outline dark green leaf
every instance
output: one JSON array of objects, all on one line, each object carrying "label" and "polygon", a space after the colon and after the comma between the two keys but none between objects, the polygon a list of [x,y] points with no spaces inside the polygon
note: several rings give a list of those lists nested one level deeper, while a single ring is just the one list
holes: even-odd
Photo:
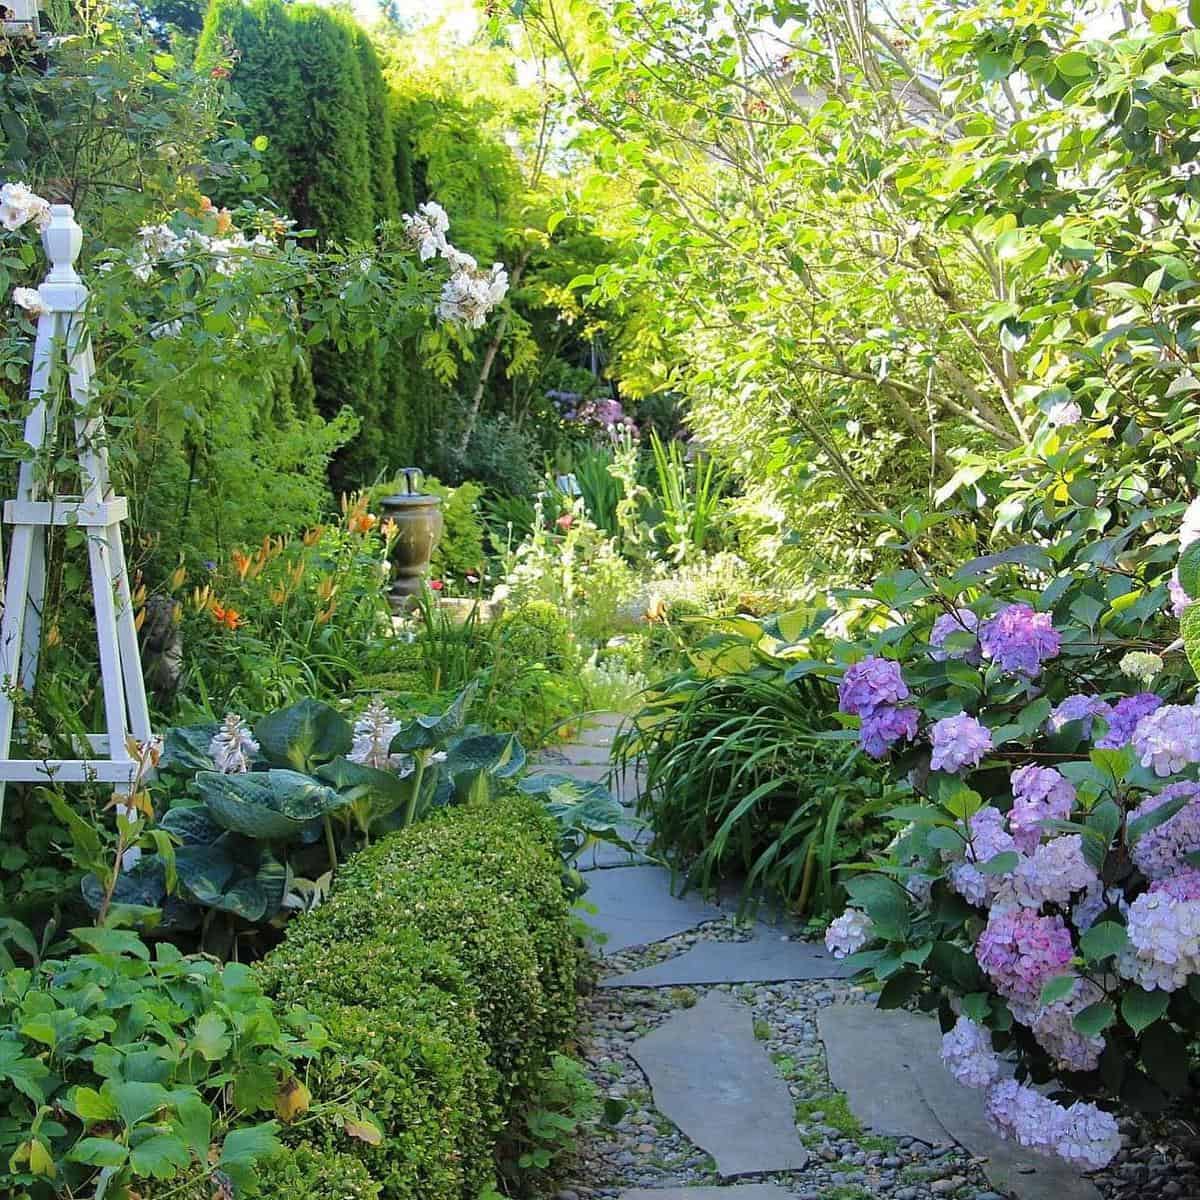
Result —
[{"label": "dark green leaf", "polygon": [[317,766],[349,753],[353,745],[353,728],[332,706],[311,698],[306,698],[291,706],[262,718],[254,729],[264,756],[276,766],[292,768],[296,771],[311,771]]},{"label": "dark green leaf", "polygon": [[1080,937],[1080,944],[1084,954],[1089,961],[1097,961],[1120,953],[1128,943],[1128,937],[1125,928],[1121,925],[1111,921],[1104,921],[1092,926]]},{"label": "dark green leaf", "polygon": [[337,792],[307,775],[294,771],[273,769],[268,771],[229,775],[212,772],[199,772],[195,778],[195,786],[213,819],[225,828],[254,838],[291,840],[301,837],[309,823],[346,804],[347,800]]},{"label": "dark green leaf", "polygon": [[1072,1022],[1074,1029],[1085,1037],[1097,1036],[1116,1019],[1116,1012],[1109,1003],[1101,1001],[1087,1006],[1075,1015]]},{"label": "dark green leaf", "polygon": [[1123,996],[1121,1002],[1121,1014],[1125,1022],[1135,1033],[1139,1033],[1159,1019],[1166,1011],[1170,998],[1168,993],[1159,990],[1147,991],[1139,987],[1131,987]]}]

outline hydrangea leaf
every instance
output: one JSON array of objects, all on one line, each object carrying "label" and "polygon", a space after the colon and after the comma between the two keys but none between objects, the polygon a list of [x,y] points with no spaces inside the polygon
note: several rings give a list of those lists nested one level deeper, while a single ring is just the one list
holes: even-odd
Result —
[{"label": "hydrangea leaf", "polygon": [[881,937],[891,941],[906,937],[910,923],[907,893],[897,882],[879,874],[865,874],[847,881],[846,888],[855,903],[867,912]]},{"label": "hydrangea leaf", "polygon": [[1180,556],[1178,567],[1178,574],[1179,582],[1187,596],[1194,600],[1200,598],[1200,541],[1196,541],[1187,546]]},{"label": "hydrangea leaf", "polygon": [[1180,622],[1180,626],[1188,659],[1195,673],[1200,677],[1200,603],[1193,603],[1184,611]]},{"label": "hydrangea leaf", "polygon": [[1123,996],[1121,1002],[1121,1015],[1127,1025],[1136,1033],[1140,1033],[1160,1018],[1166,1011],[1170,998],[1168,993],[1160,990],[1147,991],[1139,987],[1131,987]]},{"label": "hydrangea leaf", "polygon": [[1087,1006],[1074,1016],[1072,1023],[1074,1028],[1077,1032],[1086,1037],[1093,1037],[1098,1035],[1116,1020],[1116,1012],[1109,1003],[1102,1001]]},{"label": "hydrangea leaf", "polygon": [[1071,995],[1077,982],[1077,976],[1068,973],[1055,976],[1044,985],[1041,992],[1041,1003],[1045,1005],[1051,1005],[1063,1000]]},{"label": "hydrangea leaf", "polygon": [[1124,927],[1112,921],[1098,922],[1085,932],[1080,939],[1080,945],[1088,961],[1095,961],[1118,954],[1128,945],[1128,936]]}]

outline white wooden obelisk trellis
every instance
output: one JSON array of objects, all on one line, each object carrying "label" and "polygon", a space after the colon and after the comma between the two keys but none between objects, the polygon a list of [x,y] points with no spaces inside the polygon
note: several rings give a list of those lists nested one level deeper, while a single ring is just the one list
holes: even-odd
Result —
[{"label": "white wooden obelisk trellis", "polygon": [[[89,403],[95,364],[82,313],[88,293],[74,267],[83,238],[69,205],[54,205],[41,239],[52,268],[38,290],[43,310],[38,322],[30,386],[31,405],[23,437],[34,453],[20,466],[17,498],[5,503],[4,520],[12,529],[0,638],[0,804],[7,781],[102,782],[128,788],[137,777],[138,764],[128,747],[129,738],[148,742],[151,732],[120,523],[127,515],[127,500],[112,494],[103,422]],[[69,759],[11,758],[15,688],[32,691],[37,671],[46,580],[47,531],[51,526],[75,526],[83,530],[87,543],[106,726],[104,734],[88,734],[88,746],[79,748],[82,757]],[[39,472],[46,451],[53,456],[59,415],[72,420],[82,496],[47,496]],[[60,414],[57,365],[67,371],[71,412]]]}]

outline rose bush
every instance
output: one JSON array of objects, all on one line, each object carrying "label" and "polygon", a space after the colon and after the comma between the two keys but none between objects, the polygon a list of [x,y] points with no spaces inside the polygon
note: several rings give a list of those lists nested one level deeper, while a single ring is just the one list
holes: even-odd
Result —
[{"label": "rose bush", "polygon": [[[806,663],[796,671],[840,675],[839,709],[865,753],[905,773],[920,802],[892,811],[908,824],[884,862],[845,881],[853,906],[828,929],[827,944],[878,986],[881,1007],[917,1003],[938,1010],[945,1033],[942,1058],[961,1083],[988,1089],[988,1113],[1003,1136],[1096,1170],[1121,1147],[1115,1111],[1185,1114],[1195,1104],[1200,1074],[1200,736],[1200,707],[1182,649],[1200,663],[1200,551],[1187,533],[1200,515],[1199,501],[1187,511],[1180,536],[1167,527],[1178,506],[1125,511],[1101,541],[1077,532],[975,559],[944,579],[933,576],[914,552],[914,569],[881,580],[859,596],[873,615],[871,643],[849,639],[835,645],[834,664]],[[1172,575],[1177,540],[1188,544]],[[1183,611],[1183,639],[1173,617]]]}]

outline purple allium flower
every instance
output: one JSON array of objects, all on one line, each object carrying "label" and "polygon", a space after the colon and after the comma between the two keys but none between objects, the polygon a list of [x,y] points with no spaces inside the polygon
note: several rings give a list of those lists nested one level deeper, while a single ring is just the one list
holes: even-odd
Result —
[{"label": "purple allium flower", "polygon": [[1200,708],[1193,705],[1164,705],[1143,718],[1136,727],[1131,743],[1143,767],[1152,767],[1158,776],[1164,777],[1179,771],[1191,763],[1200,762]]},{"label": "purple allium flower", "polygon": [[992,747],[991,733],[977,720],[965,713],[939,720],[932,726],[931,735],[933,749],[930,766],[933,771],[942,770],[953,773],[965,766],[977,766],[984,756]]},{"label": "purple allium flower", "polygon": [[947,639],[953,635],[966,634],[977,634],[979,623],[979,616],[968,608],[960,607],[952,613],[944,613],[935,620],[930,635],[930,657],[937,662],[949,659],[961,659],[973,664],[980,662],[980,652],[977,639],[968,649],[943,649]]},{"label": "purple allium flower", "polygon": [[1066,906],[1074,894],[1083,892],[1099,882],[1097,874],[1084,858],[1081,834],[1070,834],[1054,838],[1036,848],[1031,856],[1022,860],[1013,873],[1012,882],[1014,893],[1019,902],[1031,908],[1038,908],[1046,902]]},{"label": "purple allium flower", "polygon": [[1136,820],[1181,797],[1189,797],[1188,802],[1175,814],[1141,836],[1131,847],[1130,854],[1135,865],[1150,879],[1162,879],[1173,874],[1185,865],[1185,855],[1200,850],[1200,785],[1192,782],[1181,782],[1167,787],[1157,794],[1146,797],[1131,815]]},{"label": "purple allium flower", "polygon": [[984,864],[998,855],[1015,849],[1014,839],[1004,828],[1004,817],[996,808],[984,805],[969,820],[970,843],[966,848],[966,861],[954,865],[950,870],[949,881],[954,890],[970,903],[983,906],[996,894],[1004,880],[1003,876],[982,872],[976,864]]},{"label": "purple allium flower", "polygon": [[[1166,888],[1147,892],[1135,899],[1129,907],[1127,926],[1129,944],[1117,959],[1117,971],[1123,977],[1134,981],[1147,990],[1175,991],[1185,986],[1190,975],[1200,974],[1200,901],[1177,898]],[[1186,881],[1178,888],[1185,896],[1189,889]]]},{"label": "purple allium flower", "polygon": [[885,705],[861,717],[860,743],[867,754],[876,759],[884,758],[895,742],[902,739],[911,741],[917,735],[918,715],[914,708]]},{"label": "purple allium flower", "polygon": [[1063,972],[1074,954],[1070,932],[1060,916],[1040,916],[1034,910],[1018,907],[991,911],[988,922],[976,945],[976,957],[1000,993],[1010,1000],[1030,1006],[1039,1003],[1042,986],[1052,977]]},{"label": "purple allium flower", "polygon": [[839,686],[839,706],[842,712],[865,717],[881,706],[893,704],[908,698],[910,693],[903,680],[899,663],[876,656],[869,656],[847,668]]},{"label": "purple allium flower", "polygon": [[940,1056],[950,1072],[959,1083],[972,1088],[987,1088],[1001,1076],[1002,1069],[999,1057],[992,1048],[991,1037],[986,1029],[964,1015],[959,1017],[953,1029],[943,1035]]},{"label": "purple allium flower", "polygon": [[825,945],[835,958],[842,959],[861,950],[874,936],[874,927],[870,918],[865,912],[852,908],[848,908],[828,926],[825,936]]},{"label": "purple allium flower", "polygon": [[1060,637],[1053,627],[1051,614],[1037,613],[1029,604],[1009,604],[980,628],[980,641],[983,657],[994,660],[1005,672],[1021,674],[1033,679],[1040,673],[1042,662],[1059,654]]},{"label": "purple allium flower", "polygon": [[1143,692],[1132,696],[1124,697],[1116,702],[1106,716],[1108,727],[1107,732],[1094,743],[1097,749],[1120,749],[1129,743],[1138,724],[1142,718],[1152,713],[1162,706],[1163,700],[1154,693]]},{"label": "purple allium flower", "polygon": [[1064,699],[1051,713],[1046,725],[1050,733],[1057,733],[1068,723],[1076,721],[1082,722],[1083,737],[1090,737],[1094,717],[1101,717],[1110,720],[1111,710],[1107,702],[1099,697],[1082,694],[1075,694]]},{"label": "purple allium flower", "polygon": [[1046,820],[1065,820],[1070,814],[1077,798],[1074,786],[1055,769],[1029,765],[1014,770],[1009,778],[1015,800],[1009,816],[1009,824],[1018,848],[1024,853],[1031,853],[1037,846],[1042,836],[1042,822]]}]

